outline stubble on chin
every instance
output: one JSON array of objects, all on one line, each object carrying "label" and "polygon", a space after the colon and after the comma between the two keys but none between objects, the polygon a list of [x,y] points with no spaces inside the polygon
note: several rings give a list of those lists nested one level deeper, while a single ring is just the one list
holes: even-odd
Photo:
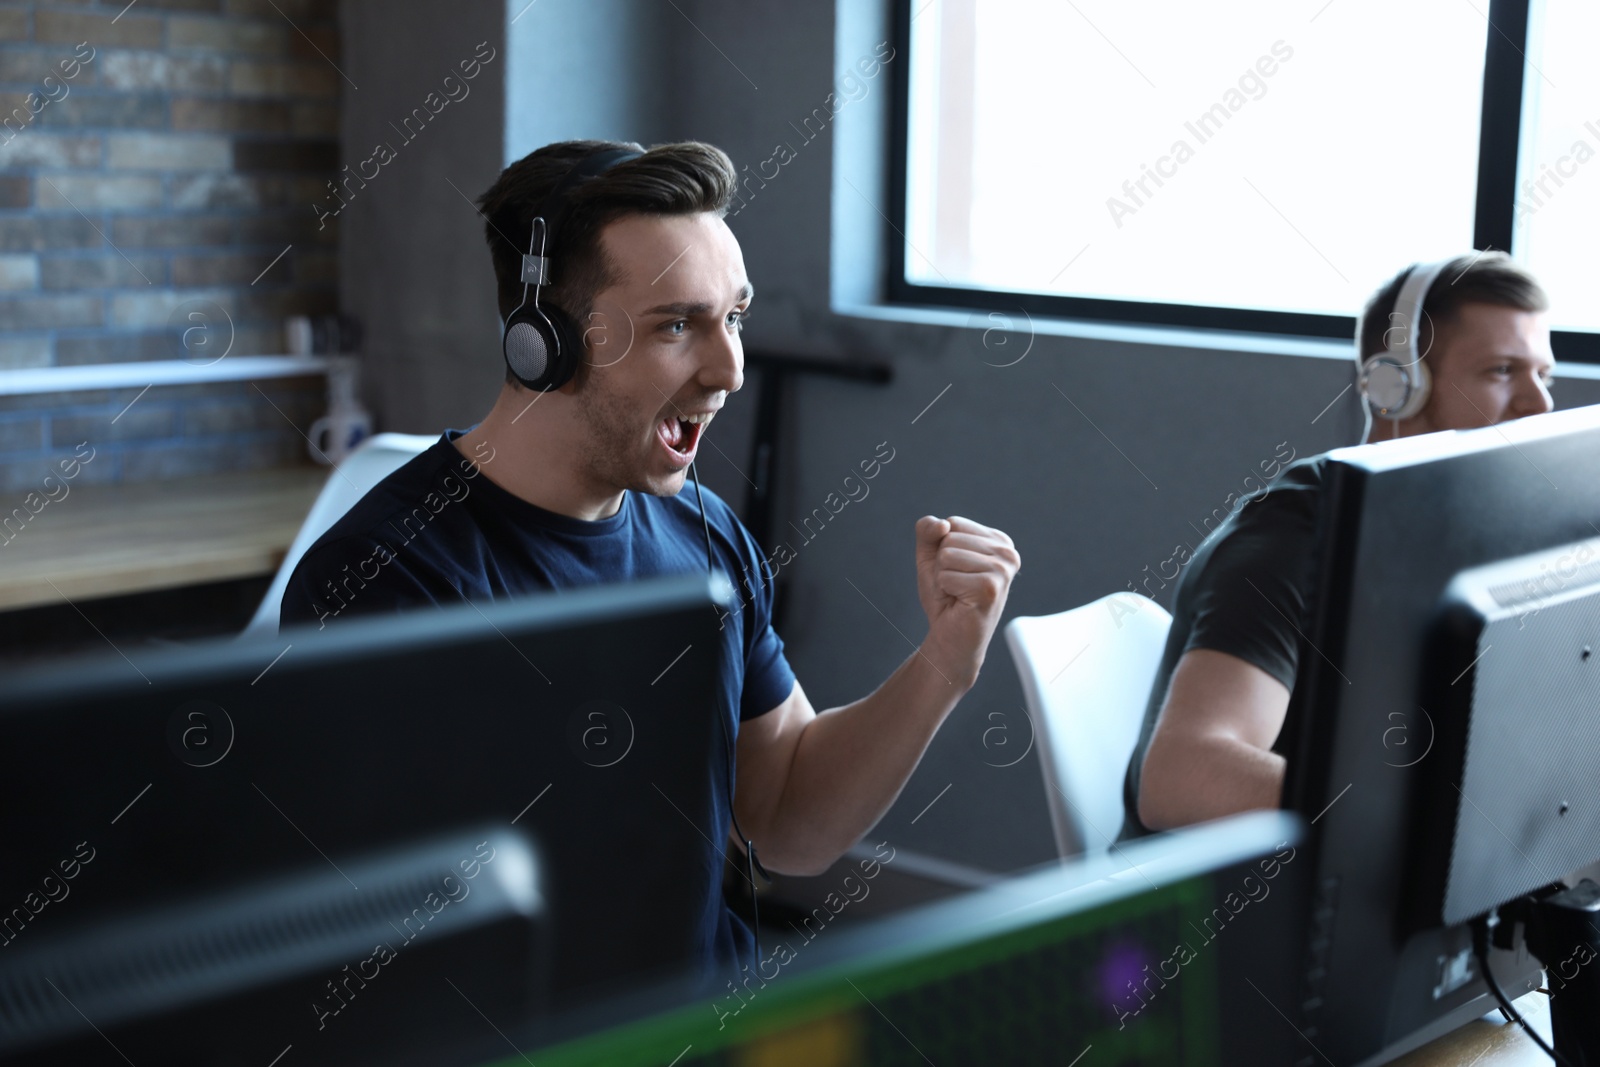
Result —
[{"label": "stubble on chin", "polygon": [[639,453],[637,412],[617,397],[592,389],[585,394],[580,391],[578,408],[586,438],[576,458],[590,481],[610,488],[631,490],[660,496],[676,494],[682,487],[684,475],[672,474],[652,475],[650,464],[654,457],[654,442]]}]

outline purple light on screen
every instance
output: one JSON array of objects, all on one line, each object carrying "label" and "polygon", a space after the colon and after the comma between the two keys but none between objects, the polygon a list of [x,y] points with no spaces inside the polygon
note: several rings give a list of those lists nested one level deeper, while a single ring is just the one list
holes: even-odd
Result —
[{"label": "purple light on screen", "polygon": [[1123,940],[1110,943],[1106,948],[1098,969],[1099,989],[1099,1001],[1114,1018],[1119,1007],[1122,1011],[1137,1011],[1143,1004],[1129,987],[1131,982],[1136,990],[1145,975],[1144,968],[1155,963],[1155,959],[1141,943]]}]

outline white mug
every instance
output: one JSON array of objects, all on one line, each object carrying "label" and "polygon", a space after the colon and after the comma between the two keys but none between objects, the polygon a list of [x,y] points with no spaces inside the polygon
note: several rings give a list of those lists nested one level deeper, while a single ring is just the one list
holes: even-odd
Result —
[{"label": "white mug", "polygon": [[366,411],[358,407],[337,408],[313,422],[307,434],[312,457],[321,463],[339,465],[372,431],[372,418]]}]

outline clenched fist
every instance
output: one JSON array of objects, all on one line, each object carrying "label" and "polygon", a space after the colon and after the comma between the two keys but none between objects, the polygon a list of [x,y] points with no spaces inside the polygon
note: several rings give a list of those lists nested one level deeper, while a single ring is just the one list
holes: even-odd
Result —
[{"label": "clenched fist", "polygon": [[919,596],[930,623],[922,652],[949,682],[969,688],[975,681],[993,633],[1003,611],[1012,580],[1020,567],[1020,557],[1008,534],[955,515],[947,520],[925,515],[916,525],[916,556]]}]

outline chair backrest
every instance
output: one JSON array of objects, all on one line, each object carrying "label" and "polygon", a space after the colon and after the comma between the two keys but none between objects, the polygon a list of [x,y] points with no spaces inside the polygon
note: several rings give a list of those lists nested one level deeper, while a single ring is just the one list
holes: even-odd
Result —
[{"label": "chair backrest", "polygon": [[382,479],[439,440],[438,436],[382,433],[365,440],[333,470],[292,543],[257,611],[240,636],[249,637],[276,634],[278,627],[281,601],[289,579],[296,565],[316,540]]},{"label": "chair backrest", "polygon": [[1126,812],[1122,793],[1126,767],[1137,742],[1154,677],[1159,666],[1171,622],[1169,613],[1145,596],[1127,592],[1112,594],[1077,608],[1047,616],[1014,618],[1005,628],[1006,640],[1021,679],[1038,746],[1053,828],[1062,858],[1108,850],[1119,834]]}]

